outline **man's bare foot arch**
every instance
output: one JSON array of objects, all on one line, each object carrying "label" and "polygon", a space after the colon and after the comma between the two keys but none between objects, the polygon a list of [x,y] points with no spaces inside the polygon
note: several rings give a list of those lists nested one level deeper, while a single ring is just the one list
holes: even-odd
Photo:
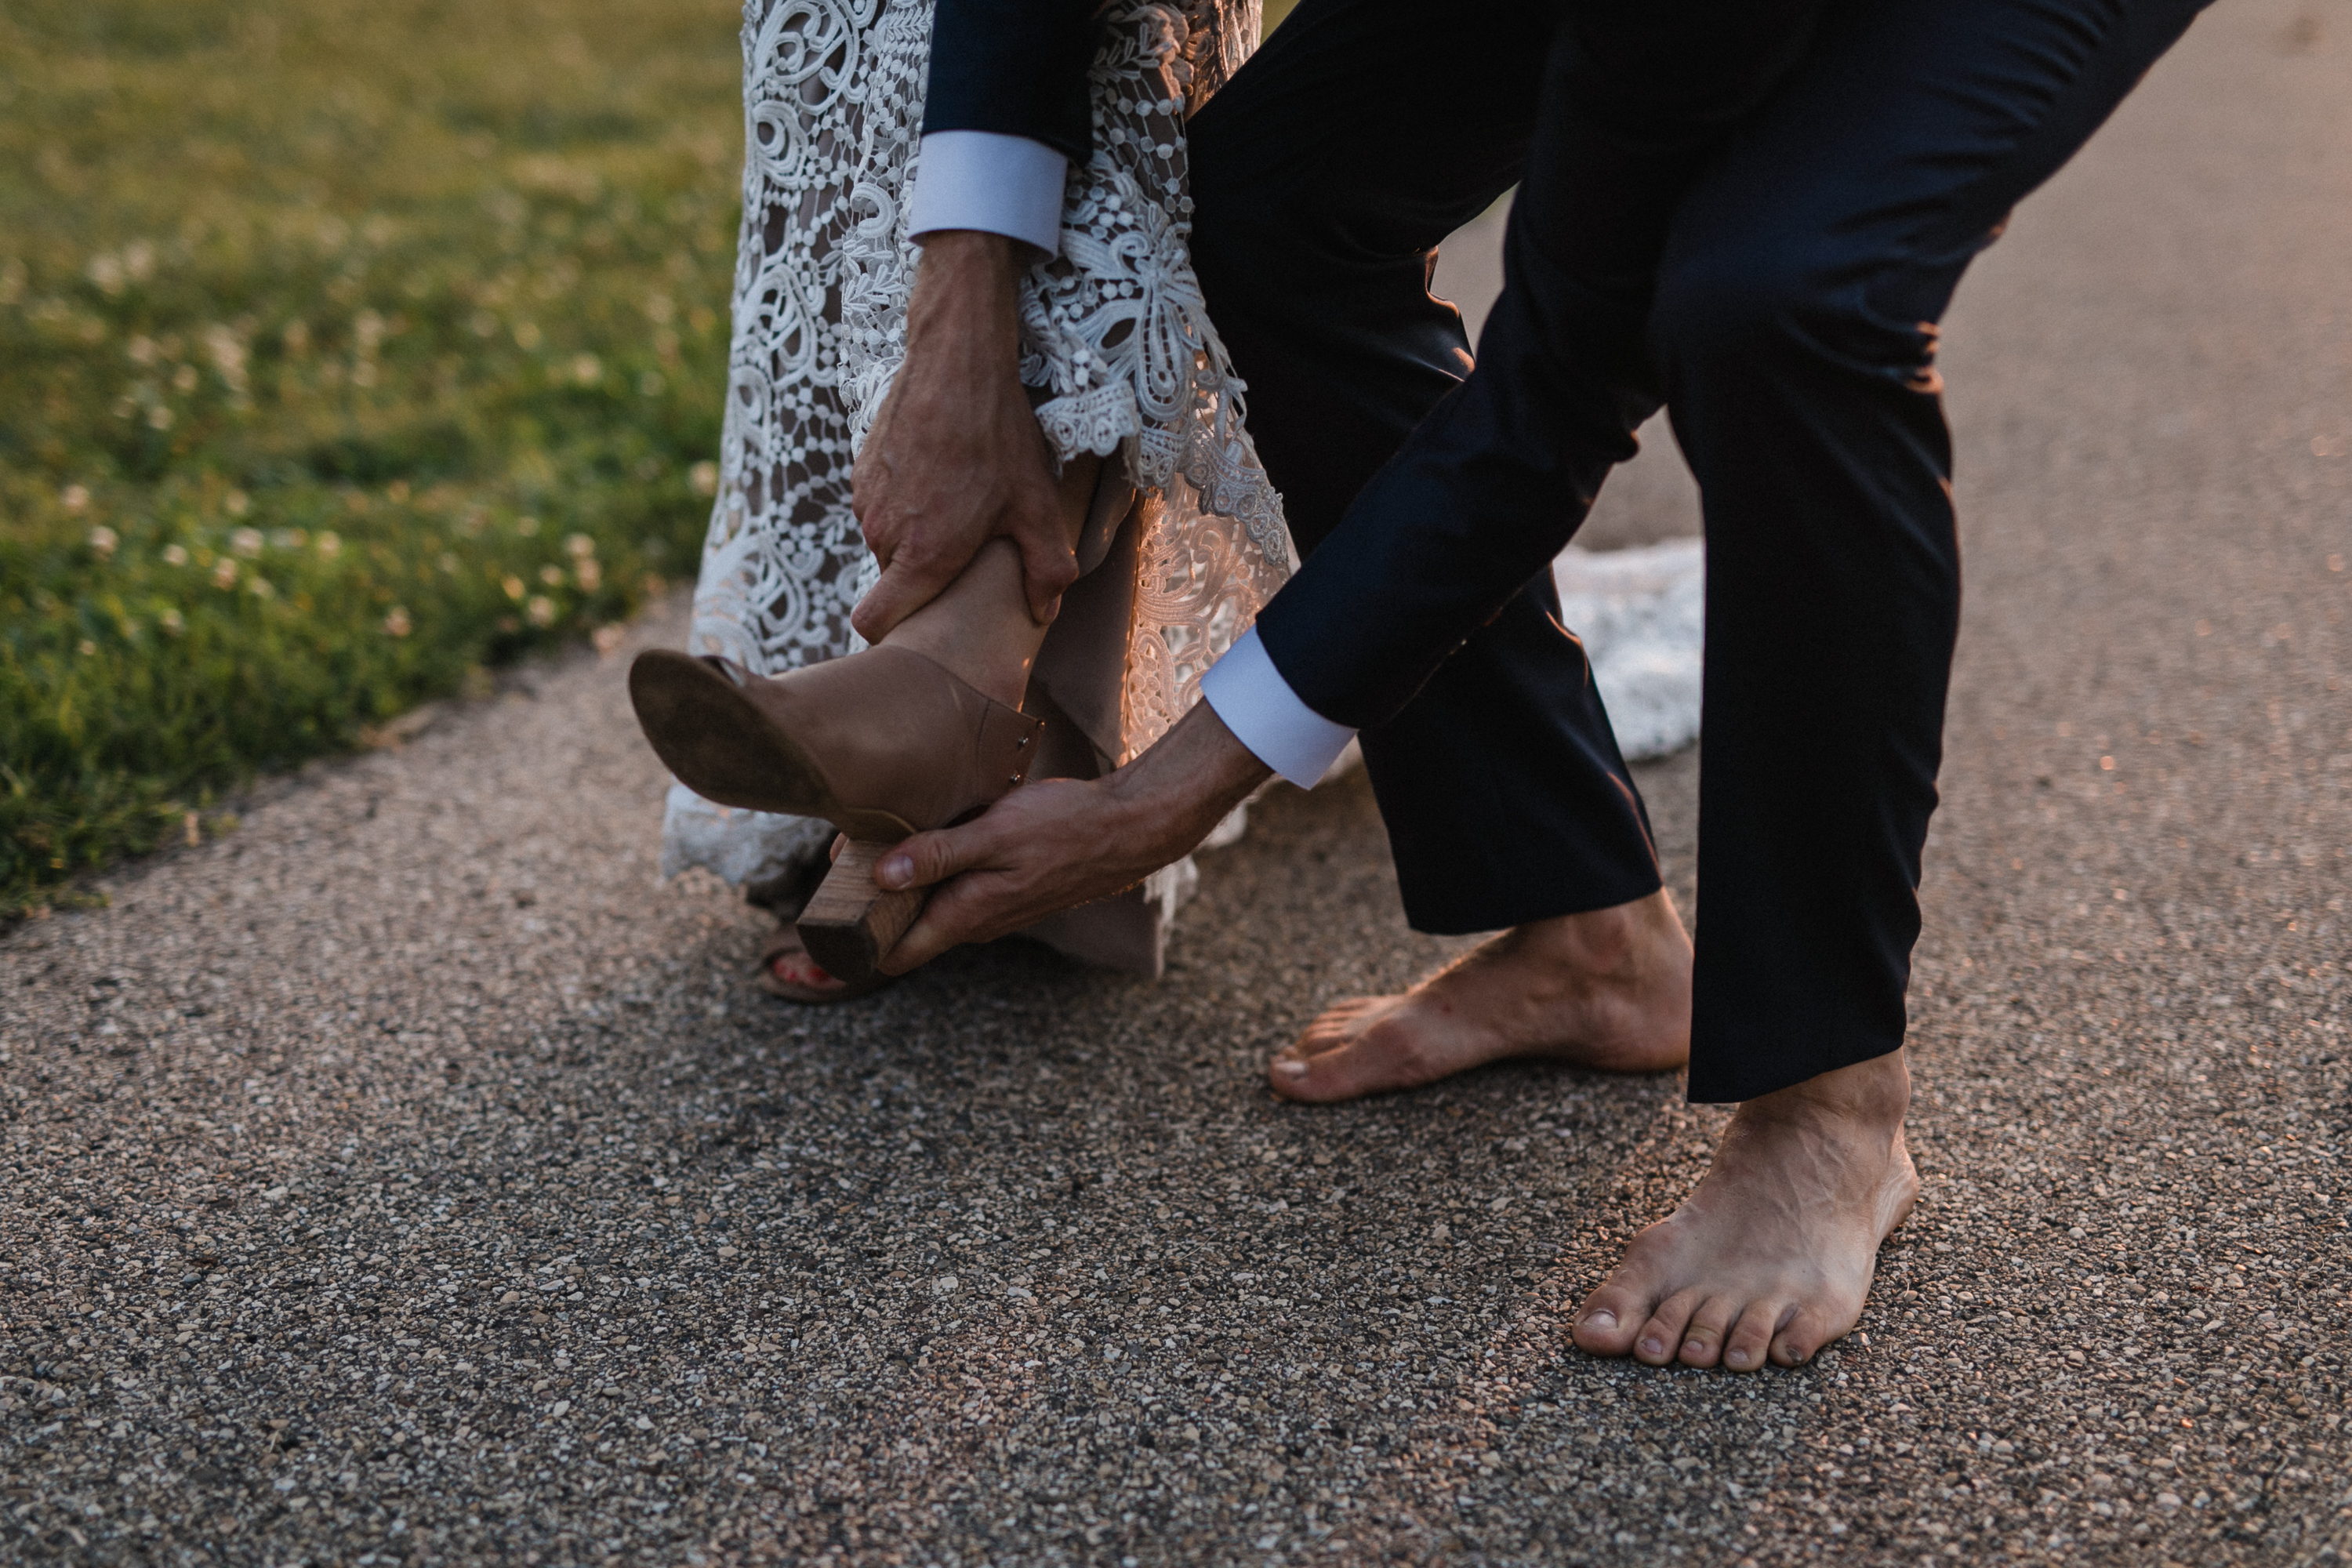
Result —
[{"label": "man's bare foot arch", "polygon": [[1418,1087],[1486,1063],[1517,1058],[1544,1058],[1599,1070],[1639,1073],[1672,1070],[1687,1059],[1691,945],[1670,896],[1663,890],[1626,905],[1538,922],[1499,935],[1401,995],[1351,999],[1328,1010],[1269,1065],[1269,1085],[1283,1098],[1321,1104]]}]

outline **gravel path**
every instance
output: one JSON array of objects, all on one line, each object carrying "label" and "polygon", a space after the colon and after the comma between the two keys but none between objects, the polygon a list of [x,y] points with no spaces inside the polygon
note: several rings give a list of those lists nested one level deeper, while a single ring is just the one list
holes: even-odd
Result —
[{"label": "gravel path", "polygon": [[[1969,549],[1969,607],[1915,998],[1923,1205],[1888,1249],[1864,1331],[1802,1370],[1738,1378],[1587,1362],[1566,1347],[1562,1316],[1634,1226],[1663,1212],[1700,1167],[1722,1112],[1682,1107],[1676,1084],[1511,1067],[1415,1095],[1325,1111],[1282,1107],[1256,1086],[1264,1058],[1328,1000],[1412,978],[1453,945],[1405,934],[1362,782],[1268,802],[1244,844],[1213,856],[1161,984],[1081,971],[1024,943],[959,954],[866,1006],[786,1013],[742,984],[758,921],[709,880],[655,879],[660,777],[626,721],[616,655],[544,667],[393,751],[309,773],[222,841],[119,876],[110,910],[29,925],[0,944],[0,1560],[248,1563],[852,1562],[2341,1563],[2352,1550],[2347,1406],[2352,1205],[2352,7],[2343,0],[2242,0],[2211,13],[2114,128],[1981,264],[1948,332]],[[1689,897],[1693,756],[1644,770],[1675,871]]]}]

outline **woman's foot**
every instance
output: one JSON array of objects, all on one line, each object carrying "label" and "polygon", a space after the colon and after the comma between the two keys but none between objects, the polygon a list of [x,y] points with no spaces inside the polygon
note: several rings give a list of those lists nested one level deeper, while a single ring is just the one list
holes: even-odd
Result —
[{"label": "woman's foot", "polygon": [[788,922],[771,933],[762,947],[753,984],[771,995],[806,1005],[850,1001],[880,989],[891,977],[879,977],[872,984],[854,984],[834,975],[810,956],[795,927]]},{"label": "woman's foot", "polygon": [[1269,1081],[1276,1093],[1297,1101],[1327,1102],[1417,1087],[1485,1063],[1511,1058],[1539,1057],[1598,1070],[1652,1073],[1678,1068],[1687,1059],[1692,946],[1668,893],[1661,891],[1626,905],[1534,922],[1501,934],[1402,995],[1354,999],[1329,1009],[1270,1064]]},{"label": "woman's foot", "polygon": [[1708,1172],[1676,1213],[1638,1234],[1617,1268],[1580,1308],[1572,1337],[1588,1353],[1748,1372],[1767,1363],[1797,1366],[1853,1329],[1867,1299],[1880,1242],[1909,1215],[1919,1185],[1902,1135],[1909,1079],[1900,1050],[1747,1102],[1737,1112]]}]

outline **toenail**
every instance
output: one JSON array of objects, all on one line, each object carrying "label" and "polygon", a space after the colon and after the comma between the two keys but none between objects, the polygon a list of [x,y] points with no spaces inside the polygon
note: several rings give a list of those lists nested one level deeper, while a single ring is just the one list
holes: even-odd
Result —
[{"label": "toenail", "polygon": [[1654,1338],[1643,1340],[1641,1347],[1644,1352],[1655,1355],[1662,1352],[1663,1347],[1662,1342]]},{"label": "toenail", "polygon": [[1276,1064],[1276,1070],[1286,1077],[1294,1078],[1305,1077],[1308,1069],[1308,1064],[1304,1060],[1294,1058],[1278,1058]]},{"label": "toenail", "polygon": [[1685,1353],[1704,1353],[1707,1347],[1706,1342],[1695,1338],[1685,1342],[1683,1349]]},{"label": "toenail", "polygon": [[1616,1320],[1613,1313],[1604,1310],[1598,1310],[1588,1315],[1583,1321],[1583,1326],[1603,1330],[1615,1327]]}]

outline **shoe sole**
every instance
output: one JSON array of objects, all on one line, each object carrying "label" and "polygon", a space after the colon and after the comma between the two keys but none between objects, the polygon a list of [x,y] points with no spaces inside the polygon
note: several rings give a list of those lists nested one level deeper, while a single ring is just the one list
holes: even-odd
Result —
[{"label": "shoe sole", "polygon": [[824,819],[857,840],[896,843],[915,830],[891,813],[848,806],[838,799],[814,759],[715,668],[684,653],[665,649],[645,652],[631,665],[629,694],[641,728],[662,763],[692,792],[724,806]]}]

